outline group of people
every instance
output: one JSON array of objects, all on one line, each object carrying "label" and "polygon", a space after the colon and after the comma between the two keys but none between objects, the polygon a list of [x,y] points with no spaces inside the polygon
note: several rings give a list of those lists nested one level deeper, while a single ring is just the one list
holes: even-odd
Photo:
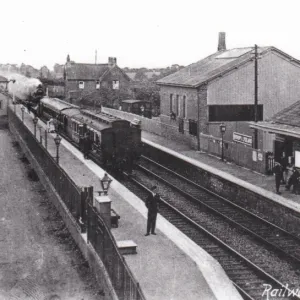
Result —
[{"label": "group of people", "polygon": [[288,165],[283,163],[275,162],[275,167],[273,168],[273,172],[275,176],[275,180],[276,192],[278,194],[282,194],[279,190],[281,184],[285,185],[285,190],[289,191],[292,186],[292,193],[299,194],[300,192],[300,174],[297,168],[295,167],[292,168],[292,172],[291,176],[287,179],[288,171],[287,166]]}]

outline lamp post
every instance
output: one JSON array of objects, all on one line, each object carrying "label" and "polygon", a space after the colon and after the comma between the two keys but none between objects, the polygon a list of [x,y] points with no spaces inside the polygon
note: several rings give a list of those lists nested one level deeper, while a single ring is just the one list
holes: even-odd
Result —
[{"label": "lamp post", "polygon": [[34,128],[34,135],[36,139],[36,127],[38,122],[38,118],[36,116],[33,118]]},{"label": "lamp post", "polygon": [[23,106],[21,107],[22,115],[22,121],[24,124],[24,115],[25,107]]},{"label": "lamp post", "polygon": [[59,148],[61,140],[60,135],[59,137],[58,133],[54,139],[56,146],[56,161],[58,165],[59,163]]},{"label": "lamp post", "polygon": [[103,192],[105,196],[107,195],[108,191],[109,188],[112,181],[108,176],[107,173],[105,173],[103,178],[101,179],[100,180],[100,181],[102,188],[103,191],[100,191],[99,194],[102,192]]},{"label": "lamp post", "polygon": [[222,148],[221,146],[222,150],[222,154],[221,158],[223,162],[224,160],[224,141],[223,136],[224,138],[224,134],[226,131],[226,126],[225,124],[221,124],[220,126],[220,130],[222,138]]},{"label": "lamp post", "polygon": [[[259,46],[255,45],[254,50],[254,122],[257,123],[258,121],[258,47]],[[258,130],[256,129],[254,129],[254,148],[257,149],[258,149]]]}]

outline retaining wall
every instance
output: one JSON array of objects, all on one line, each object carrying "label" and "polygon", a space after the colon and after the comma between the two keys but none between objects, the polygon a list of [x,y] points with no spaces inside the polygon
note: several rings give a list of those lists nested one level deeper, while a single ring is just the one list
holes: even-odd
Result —
[{"label": "retaining wall", "polygon": [[75,220],[60,197],[55,190],[53,186],[42,169],[39,165],[37,161],[28,148],[26,143],[11,122],[9,126],[10,131],[15,139],[20,145],[25,155],[38,175],[41,182],[46,190],[49,197],[59,212],[70,233],[87,261],[93,273],[96,278],[99,285],[99,289],[104,291],[104,295],[102,299],[111,300],[119,300],[114,290],[108,274],[102,262],[97,254],[91,245],[87,243],[86,234],[81,234],[80,230]]},{"label": "retaining wall", "polygon": [[[196,181],[200,185],[217,194],[253,212],[267,220],[297,235],[300,235],[300,212],[299,205],[278,195],[251,184],[222,171],[209,166],[164,147],[148,141],[144,145],[144,153],[155,160],[164,164],[172,162],[172,166],[181,174]],[[187,163],[190,166],[187,168]]]}]

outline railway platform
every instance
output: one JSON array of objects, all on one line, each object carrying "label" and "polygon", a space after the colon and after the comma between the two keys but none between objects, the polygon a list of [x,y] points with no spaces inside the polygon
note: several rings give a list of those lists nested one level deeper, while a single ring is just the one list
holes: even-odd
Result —
[{"label": "railway platform", "polygon": [[[112,233],[116,241],[133,240],[137,245],[137,254],[125,255],[124,257],[133,274],[139,283],[146,299],[203,299],[241,299],[239,294],[217,261],[210,256],[202,249],[188,238],[159,214],[157,221],[157,236],[152,235],[145,237],[147,212],[144,202],[123,186],[115,179],[110,176],[113,180],[109,193],[112,203],[112,207],[121,217],[118,228],[112,228]],[[94,191],[101,190],[99,179],[103,177],[104,171],[91,160],[85,160],[82,153],[62,138],[59,153],[59,164],[78,186],[94,186]],[[57,153],[53,134],[49,134],[47,148],[52,157]],[[34,127],[31,115],[24,113],[24,124],[34,133]],[[40,120],[38,124],[44,129],[36,131],[37,139],[40,139],[40,132],[43,132],[46,126]],[[21,109],[17,106],[16,112],[21,120]]]},{"label": "railway platform", "polygon": [[185,157],[192,159],[191,163],[196,163],[198,162],[213,168],[216,174],[222,172],[223,177],[227,178],[243,186],[250,184],[255,188],[256,187],[260,188],[259,191],[261,193],[266,197],[286,205],[286,204],[300,212],[300,195],[293,194],[291,191],[286,191],[284,185],[281,185],[280,189],[281,195],[277,195],[275,192],[275,177],[262,174],[253,171],[228,162],[224,162],[219,158],[208,154],[204,152],[200,152],[193,150],[186,144],[167,139],[163,137],[148,132],[142,131],[142,137],[145,142],[149,141],[160,146],[170,149]]}]

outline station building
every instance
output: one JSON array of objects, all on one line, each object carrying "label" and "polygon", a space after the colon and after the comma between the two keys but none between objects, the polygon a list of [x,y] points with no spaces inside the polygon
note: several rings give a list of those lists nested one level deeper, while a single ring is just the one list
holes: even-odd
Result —
[{"label": "station building", "polygon": [[[254,120],[254,94],[255,90],[254,83],[255,74],[254,61],[254,47],[238,48],[226,50],[225,33],[220,33],[217,52],[170,75],[156,82],[160,86],[161,106],[161,114],[160,119],[163,129],[163,135],[189,143],[195,146],[197,136],[206,137],[220,138],[220,124],[226,124],[224,139],[230,145],[243,144],[248,148],[253,148],[253,130],[249,126],[248,122]],[[299,100],[300,90],[300,62],[277,48],[270,46],[268,47],[258,47],[258,107],[258,121],[262,121],[270,118],[280,111]],[[264,151],[272,151],[275,135],[266,131],[259,131],[258,140],[258,148]],[[206,150],[204,142],[200,142],[200,148]]]},{"label": "station building", "polygon": [[300,105],[300,101],[297,102],[276,114],[269,120],[262,122],[256,122],[258,123],[251,122],[250,127],[275,136],[274,141],[272,148],[274,155],[275,160],[281,162],[281,158],[287,158],[288,162],[300,168]]}]

